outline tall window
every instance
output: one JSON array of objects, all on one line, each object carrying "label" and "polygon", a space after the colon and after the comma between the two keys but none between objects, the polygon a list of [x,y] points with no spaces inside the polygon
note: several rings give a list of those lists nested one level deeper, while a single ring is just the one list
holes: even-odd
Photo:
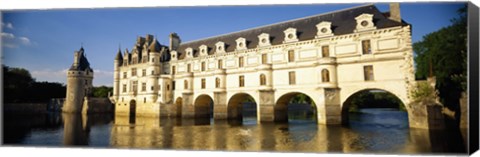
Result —
[{"label": "tall window", "polygon": [[266,85],[266,78],[265,74],[261,74],[260,77],[260,85]]},{"label": "tall window", "polygon": [[220,88],[220,78],[217,77],[215,80],[215,86],[216,88]]},{"label": "tall window", "polygon": [[288,62],[293,62],[294,60],[294,50],[289,50],[288,53]]},{"label": "tall window", "polygon": [[146,76],[146,69],[143,69],[142,72],[142,76]]},{"label": "tall window", "polygon": [[205,62],[202,62],[201,65],[201,71],[205,71]]},{"label": "tall window", "polygon": [[244,77],[245,76],[241,75],[239,77],[239,87],[244,87]]},{"label": "tall window", "polygon": [[220,60],[218,60],[218,69],[223,69],[223,62],[220,58]]},{"label": "tall window", "polygon": [[329,71],[327,69],[323,69],[321,72],[322,76],[322,82],[329,82],[330,81],[329,78]]},{"label": "tall window", "polygon": [[136,76],[137,70],[136,68],[132,68],[131,70],[132,76]]},{"label": "tall window", "polygon": [[362,43],[362,53],[365,54],[369,54],[373,53],[371,51],[371,47],[370,40],[363,40]]},{"label": "tall window", "polygon": [[142,90],[143,92],[146,91],[146,83],[144,81],[142,84]]},{"label": "tall window", "polygon": [[367,65],[369,66],[364,66],[364,77],[365,81],[372,81],[374,80],[373,67],[372,65]]},{"label": "tall window", "polygon": [[205,89],[206,85],[206,81],[205,78],[202,78],[201,81],[201,89]]},{"label": "tall window", "polygon": [[174,81],[172,81],[172,90],[175,90],[176,84],[176,82]]},{"label": "tall window", "polygon": [[137,86],[138,82],[139,81],[133,81],[132,86],[132,90],[130,91],[135,92],[137,92],[138,88]]},{"label": "tall window", "polygon": [[186,80],[184,80],[184,89],[188,89],[188,81]]},{"label": "tall window", "polygon": [[295,73],[296,72],[292,71],[290,72],[289,73],[289,84],[292,85],[296,84]]},{"label": "tall window", "polygon": [[155,70],[152,70],[151,73],[151,75],[154,75],[155,74]]},{"label": "tall window", "polygon": [[138,62],[137,57],[132,57],[132,64],[136,64]]},{"label": "tall window", "polygon": [[322,57],[329,57],[330,56],[329,51],[329,46],[322,46]]},{"label": "tall window", "polygon": [[267,62],[267,54],[262,54],[262,64],[266,64]]},{"label": "tall window", "polygon": [[123,84],[122,91],[124,94],[127,90],[127,85],[125,84]]},{"label": "tall window", "polygon": [[191,64],[187,64],[187,72],[191,72]]},{"label": "tall window", "polygon": [[239,67],[243,67],[244,65],[244,60],[243,56],[241,57],[239,57]]},{"label": "tall window", "polygon": [[123,78],[127,78],[127,72],[123,72]]},{"label": "tall window", "polygon": [[176,74],[176,67],[174,66],[172,66],[172,74]]}]

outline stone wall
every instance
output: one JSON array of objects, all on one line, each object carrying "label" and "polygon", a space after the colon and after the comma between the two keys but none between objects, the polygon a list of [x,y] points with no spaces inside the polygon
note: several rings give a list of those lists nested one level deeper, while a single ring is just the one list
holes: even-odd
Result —
[{"label": "stone wall", "polygon": [[445,127],[444,116],[442,110],[443,112],[443,106],[440,105],[434,102],[426,101],[417,101],[419,102],[414,102],[410,104],[409,105],[411,109],[408,114],[409,114],[409,124],[411,128],[433,129],[444,129]]},{"label": "stone wall", "polygon": [[83,104],[82,111],[83,114],[100,113],[109,113],[113,111],[113,106],[108,98],[96,98],[86,97]]}]

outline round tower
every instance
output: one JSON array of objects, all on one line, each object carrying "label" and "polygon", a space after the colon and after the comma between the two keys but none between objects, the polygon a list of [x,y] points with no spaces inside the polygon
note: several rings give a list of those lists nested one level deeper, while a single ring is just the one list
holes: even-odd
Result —
[{"label": "round tower", "polygon": [[123,59],[122,54],[120,48],[119,49],[115,58],[114,63],[114,76],[113,93],[113,97],[116,103],[117,101],[118,103],[119,96],[119,92],[120,88],[119,84],[120,80],[120,65],[121,67],[123,63]]},{"label": "round tower", "polygon": [[82,110],[84,98],[91,95],[92,84],[93,76],[93,70],[90,68],[89,63],[85,56],[83,47],[78,51],[74,51],[74,62],[70,68],[67,73],[67,88],[66,99],[62,109],[63,112],[76,113],[80,113]]}]

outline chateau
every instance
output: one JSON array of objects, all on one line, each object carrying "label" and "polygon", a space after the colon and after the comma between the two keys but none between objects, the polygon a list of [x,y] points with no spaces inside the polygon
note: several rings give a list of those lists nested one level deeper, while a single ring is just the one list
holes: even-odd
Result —
[{"label": "chateau", "polygon": [[[179,35],[173,33],[169,36],[170,42],[168,46],[162,45],[151,35],[138,38],[132,50],[118,51],[114,62],[114,89],[112,98],[115,103],[115,115],[155,116],[207,117],[213,114],[214,120],[241,117],[241,102],[250,97],[256,102],[258,122],[287,121],[287,104],[290,99],[300,93],[308,96],[315,102],[318,124],[338,124],[346,120],[344,112],[349,109],[345,102],[351,96],[361,91],[373,89],[384,90],[398,97],[405,105],[412,101],[408,94],[414,80],[413,55],[411,39],[411,26],[401,19],[399,3],[391,3],[389,12],[381,12],[373,5],[367,5],[316,15],[208,38],[182,43]],[[411,112],[407,105],[407,112]]]}]

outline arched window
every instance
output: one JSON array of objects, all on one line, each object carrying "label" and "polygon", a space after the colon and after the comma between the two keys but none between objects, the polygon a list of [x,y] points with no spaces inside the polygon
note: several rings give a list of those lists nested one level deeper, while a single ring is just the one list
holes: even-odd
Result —
[{"label": "arched window", "polygon": [[184,80],[184,89],[188,89],[188,81],[186,80]]},{"label": "arched window", "polygon": [[215,87],[218,88],[220,87],[220,78],[217,77],[215,81]]},{"label": "arched window", "polygon": [[265,74],[261,74],[260,77],[260,85],[266,85],[266,78]]},{"label": "arched window", "polygon": [[330,81],[329,76],[329,71],[327,69],[323,69],[321,72],[322,76],[322,82],[329,82]]}]

